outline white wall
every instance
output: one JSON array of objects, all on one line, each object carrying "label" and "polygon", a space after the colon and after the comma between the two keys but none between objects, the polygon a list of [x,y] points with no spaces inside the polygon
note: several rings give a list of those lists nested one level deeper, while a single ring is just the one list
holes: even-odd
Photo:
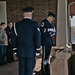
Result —
[{"label": "white wall", "polygon": [[0,1],[0,23],[3,22],[5,22],[7,25],[7,18],[6,5],[6,1]]}]

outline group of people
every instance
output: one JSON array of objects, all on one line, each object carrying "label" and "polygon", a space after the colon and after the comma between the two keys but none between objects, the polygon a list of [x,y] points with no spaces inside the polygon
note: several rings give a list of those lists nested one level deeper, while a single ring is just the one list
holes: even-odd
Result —
[{"label": "group of people", "polygon": [[40,47],[42,46],[42,62],[41,67],[42,75],[50,75],[48,60],[49,60],[50,53],[53,42],[52,40],[52,36],[54,36],[56,32],[55,28],[52,24],[53,21],[55,20],[56,14],[55,14],[52,12],[48,12],[48,14],[47,18],[46,18],[42,21],[40,25],[36,22],[32,20],[32,16],[34,8],[32,7],[27,7],[21,10],[25,13],[23,13],[24,19],[20,21],[15,23],[14,28],[15,33],[16,37],[14,37],[18,40],[16,40],[17,54],[19,62],[19,75],[33,75],[35,65],[36,61],[36,56],[39,56],[40,54],[40,49],[41,49]]},{"label": "group of people", "polygon": [[[6,25],[3,21],[0,25],[0,64],[6,62],[4,61],[5,57],[6,54],[7,58],[7,61],[10,62],[13,60],[13,53],[12,55],[13,51],[13,46],[17,48],[17,55],[19,62],[19,75],[33,75],[34,71],[34,69],[36,62],[36,56],[39,56],[40,55],[41,45],[42,47],[42,60],[41,67],[42,75],[50,75],[50,73],[49,64],[48,64],[51,48],[53,43],[52,36],[54,36],[56,32],[55,28],[52,24],[53,21],[55,20],[56,14],[55,14],[52,12],[48,12],[48,14],[47,19],[46,17],[43,21],[42,20],[40,25],[39,26],[38,22],[33,21],[32,18],[34,8],[32,7],[27,7],[21,10],[25,13],[23,13],[24,19],[18,22],[16,22],[13,28],[14,28],[14,32],[12,29],[12,22],[9,22],[7,28]],[[12,46],[12,41],[13,41],[14,44]],[[15,36],[13,40],[12,39],[13,37],[14,36]],[[13,34],[14,33],[16,34]]]},{"label": "group of people", "polygon": [[0,66],[2,66],[8,63],[11,63],[13,60],[13,44],[12,43],[13,39],[12,41],[13,37],[13,28],[12,30],[13,25],[11,21],[7,23],[9,24],[8,25],[7,27],[5,22],[1,22],[0,27]]}]

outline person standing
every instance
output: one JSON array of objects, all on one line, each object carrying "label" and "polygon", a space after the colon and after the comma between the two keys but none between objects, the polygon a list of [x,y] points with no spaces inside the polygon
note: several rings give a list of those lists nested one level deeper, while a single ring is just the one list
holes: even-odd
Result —
[{"label": "person standing", "polygon": [[42,55],[42,66],[41,64],[42,75],[50,75],[49,65],[48,62],[50,54],[51,48],[53,43],[52,36],[54,36],[56,31],[52,24],[52,23],[55,19],[56,15],[52,12],[48,12],[48,17],[46,18],[42,21],[41,22],[40,28],[41,34],[41,38],[42,52],[43,52]]},{"label": "person standing", "polygon": [[5,22],[1,22],[0,27],[0,65],[2,66],[6,64],[5,59],[6,51],[6,47],[8,44],[7,40],[8,41],[7,35],[4,29],[6,28],[6,26]]},{"label": "person standing", "polygon": [[37,22],[33,21],[32,20],[33,9],[35,8],[31,7],[27,7],[21,10],[24,11],[24,15],[23,13],[24,19],[20,21],[15,23],[14,30],[16,35],[17,41],[17,54],[19,62],[19,75],[33,75],[34,67],[35,67],[36,55],[38,55],[36,56],[40,55],[40,49],[41,41],[40,30]]},{"label": "person standing", "polygon": [[13,24],[11,20],[10,22],[9,20],[8,25],[5,30],[7,34],[8,38],[8,44],[6,53],[7,59],[7,63],[11,63],[13,60],[13,42],[12,44],[13,40],[13,28],[12,30]]}]

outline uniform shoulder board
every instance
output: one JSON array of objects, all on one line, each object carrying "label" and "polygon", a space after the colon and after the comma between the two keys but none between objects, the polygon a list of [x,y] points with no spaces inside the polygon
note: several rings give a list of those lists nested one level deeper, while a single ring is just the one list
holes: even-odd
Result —
[{"label": "uniform shoulder board", "polygon": [[41,25],[41,27],[44,27],[44,22],[42,22]]}]

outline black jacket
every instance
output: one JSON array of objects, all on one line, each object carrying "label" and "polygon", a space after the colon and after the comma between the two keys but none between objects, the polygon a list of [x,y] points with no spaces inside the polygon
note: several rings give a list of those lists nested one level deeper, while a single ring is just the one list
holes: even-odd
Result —
[{"label": "black jacket", "polygon": [[53,35],[56,33],[54,31],[50,31],[50,29],[54,29],[53,25],[49,22],[47,21],[49,20],[45,19],[41,22],[40,28],[41,34],[41,45],[44,46],[52,46],[53,43],[52,36]]},{"label": "black jacket", "polygon": [[29,19],[23,19],[22,21],[18,22],[15,24],[15,28],[17,33],[17,49],[18,57],[32,58],[35,58],[35,55],[37,50],[35,49],[39,49],[41,44],[41,38],[39,28],[38,23],[33,21]]}]

